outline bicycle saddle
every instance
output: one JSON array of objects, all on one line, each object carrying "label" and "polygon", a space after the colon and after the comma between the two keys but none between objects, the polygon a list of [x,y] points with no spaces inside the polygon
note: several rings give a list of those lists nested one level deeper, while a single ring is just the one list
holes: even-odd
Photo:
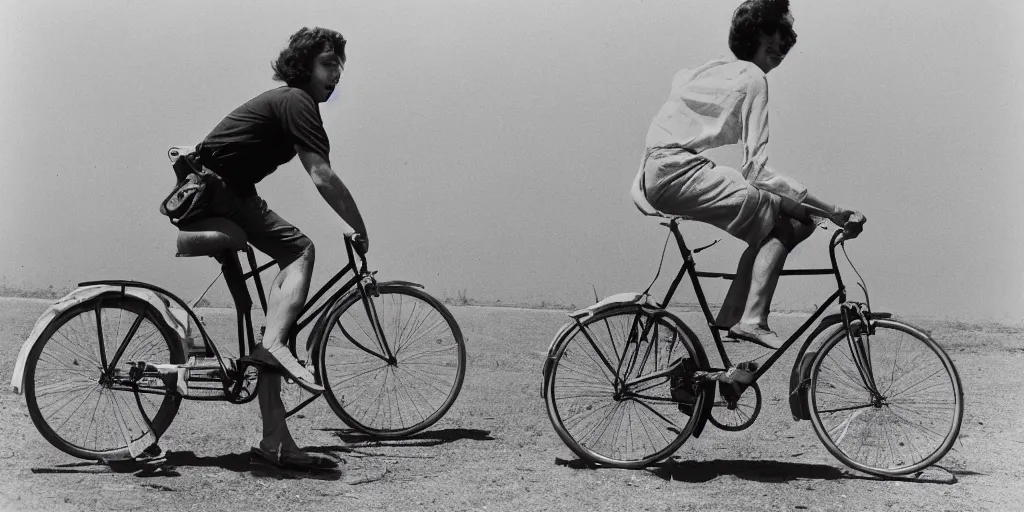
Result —
[{"label": "bicycle saddle", "polygon": [[647,199],[646,192],[644,166],[646,159],[644,159],[635,178],[634,179],[630,190],[633,201],[636,206],[644,215],[660,217],[671,219],[688,220],[689,217],[681,215],[674,215],[665,213],[658,210],[651,205]]},{"label": "bicycle saddle", "polygon": [[219,217],[210,217],[179,227],[179,232],[177,238],[177,257],[216,256],[228,251],[244,251],[247,246],[247,236],[240,226],[227,219]]}]

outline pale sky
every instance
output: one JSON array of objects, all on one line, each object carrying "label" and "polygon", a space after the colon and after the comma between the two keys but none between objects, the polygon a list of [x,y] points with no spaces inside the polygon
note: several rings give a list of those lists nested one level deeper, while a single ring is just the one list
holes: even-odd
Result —
[{"label": "pale sky", "polygon": [[[434,294],[511,302],[590,304],[593,284],[601,295],[644,289],[654,274],[666,230],[634,209],[627,189],[639,163],[649,122],[666,98],[675,72],[727,54],[729,16],[738,2],[659,0],[480,0],[279,2],[1,1],[0,6],[0,195],[0,281],[19,287],[66,287],[91,278],[127,278],[151,281],[192,300],[218,272],[213,259],[173,257],[176,229],[156,210],[174,182],[165,151],[174,144],[196,144],[233,108],[273,86],[269,64],[301,26],[322,26],[341,31],[349,41],[347,69],[334,99],[321,105],[334,167],[355,195],[372,237],[371,263],[381,278],[420,281]],[[770,165],[804,183],[820,198],[863,211],[869,220],[862,238],[847,245],[880,310],[948,319],[1024,322],[1024,216],[1020,195],[1024,188],[1024,6],[1003,0],[792,1],[799,41],[782,66],[770,73]],[[271,207],[310,236],[318,247],[315,282],[322,282],[343,264],[342,223],[324,203],[296,159],[256,186]],[[743,245],[711,227],[687,223],[683,229],[692,247],[726,237],[722,244],[696,257],[699,269],[732,272]],[[775,301],[778,308],[808,308],[832,292],[828,278],[784,277]],[[815,235],[792,255],[789,267],[825,266],[828,233]],[[710,301],[721,300],[724,282],[706,281]],[[717,155],[723,163],[739,164],[737,147]],[[678,266],[679,256],[670,246],[666,267]],[[688,285],[676,299],[694,300]]]}]

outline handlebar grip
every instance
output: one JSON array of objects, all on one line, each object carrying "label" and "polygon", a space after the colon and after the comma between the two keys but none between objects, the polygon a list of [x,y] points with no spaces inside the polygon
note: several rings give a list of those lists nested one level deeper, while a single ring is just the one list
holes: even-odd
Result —
[{"label": "handlebar grip", "polygon": [[851,240],[856,238],[862,233],[863,229],[862,224],[858,224],[856,229],[852,229],[849,227],[844,227],[838,232],[836,237],[833,244],[837,246],[846,241]]}]

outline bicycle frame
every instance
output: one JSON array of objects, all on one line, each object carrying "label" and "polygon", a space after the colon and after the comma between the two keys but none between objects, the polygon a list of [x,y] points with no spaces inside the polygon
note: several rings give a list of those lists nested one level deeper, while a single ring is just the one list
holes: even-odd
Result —
[{"label": "bicycle frame", "polygon": [[[711,313],[710,308],[702,289],[699,278],[721,278],[730,280],[735,278],[735,274],[697,271],[693,255],[710,246],[700,248],[692,251],[688,248],[678,227],[679,219],[674,218],[661,224],[669,228],[676,241],[684,261],[661,302],[657,306],[663,310],[667,308],[684,275],[688,273],[706,321],[724,366],[728,368],[732,365],[724,346],[720,332],[728,331],[729,327],[717,325]],[[780,275],[834,275],[836,279],[837,289],[768,359],[754,374],[755,381],[768,371],[789,347],[793,345],[824,312],[831,305],[838,300],[841,305],[847,302],[846,290],[836,260],[835,247],[842,242],[836,242],[844,232],[838,231],[832,236],[829,246],[831,269],[801,269],[783,270]],[[665,377],[676,370],[677,364],[663,370],[621,383],[623,389],[628,389],[644,382]],[[862,377],[870,381],[867,386],[874,392],[873,378],[868,364],[858,364],[862,369]],[[853,352],[868,362],[863,346]],[[844,325],[849,333],[850,324],[844,309],[842,317]],[[801,348],[802,353],[813,340],[810,336]]]},{"label": "bicycle frame", "polygon": [[[371,272],[367,272],[367,259],[361,255],[361,264],[357,266],[351,241],[345,237],[346,252],[349,262],[320,288],[306,301],[288,335],[290,349],[295,350],[298,333],[354,287],[359,290],[364,306],[371,318],[377,319],[375,308],[367,296],[375,294],[376,283]],[[251,354],[255,347],[256,343],[251,315],[252,299],[246,283],[252,278],[262,310],[267,313],[267,300],[260,274],[278,262],[274,260],[257,267],[253,247],[247,246],[245,250],[249,271],[243,273],[238,256],[235,252],[224,253],[216,257],[221,264],[227,286],[231,294],[236,310],[239,357]],[[206,349],[206,357],[216,358],[221,371],[225,397],[188,396],[183,398],[198,400],[224,400],[229,394],[228,387],[233,383],[227,378],[228,367],[220,351],[193,310],[180,298],[164,288],[140,281],[126,280],[98,280],[79,283],[79,286],[112,285],[121,287],[122,295],[128,287],[151,290],[169,298],[185,311],[198,328]],[[101,358],[109,373],[113,371],[132,337],[128,334],[107,365],[104,343],[100,343]],[[384,360],[391,362],[394,358],[377,321],[374,324],[378,342],[385,355]],[[350,270],[354,275],[316,308],[313,306]],[[292,414],[319,396],[315,395],[288,413]],[[141,393],[163,394],[167,392],[138,389]],[[350,339],[358,347],[374,355],[381,356]],[[131,335],[141,321],[140,316],[130,330]]]}]

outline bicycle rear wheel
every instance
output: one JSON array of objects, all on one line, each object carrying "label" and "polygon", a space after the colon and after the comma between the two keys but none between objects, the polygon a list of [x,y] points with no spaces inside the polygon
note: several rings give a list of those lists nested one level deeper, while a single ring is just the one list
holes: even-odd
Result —
[{"label": "bicycle rear wheel", "polygon": [[[70,308],[52,321],[39,338],[26,360],[26,402],[33,422],[44,438],[57,448],[76,457],[93,460],[117,460],[131,457],[129,445],[159,438],[169,426],[179,407],[181,398],[170,394],[139,394],[140,402],[152,423],[152,431],[141,413],[133,392],[125,386],[102,378],[106,374],[125,379],[133,362],[142,361],[159,364],[181,364],[185,362],[184,352],[174,332],[148,303],[140,299],[115,294],[93,298]],[[163,381],[145,382],[151,387],[164,386]],[[111,361],[123,345],[122,356],[115,362]]]},{"label": "bicycle rear wheel", "polygon": [[[419,288],[400,284],[380,284],[378,297],[367,297],[369,304],[364,304],[360,293],[351,293],[341,305],[329,313],[328,326],[319,344],[318,371],[326,390],[324,395],[333,411],[349,426],[372,436],[390,438],[409,436],[429,427],[441,418],[454,403],[464,379],[466,360],[464,341],[459,327],[450,313],[440,302]],[[383,340],[379,338],[374,327],[373,315],[377,318]]]},{"label": "bicycle rear wheel", "polygon": [[680,320],[666,312],[653,312],[637,306],[627,306],[599,313],[568,332],[556,348],[545,395],[548,413],[556,432],[571,450],[583,459],[596,463],[619,468],[641,468],[662,460],[677,450],[691,434],[708,398],[703,388],[695,394],[692,402],[683,407],[673,398],[668,370],[682,359],[688,358],[700,365],[706,363],[695,347],[695,338]]},{"label": "bicycle rear wheel", "polygon": [[[957,371],[947,354],[928,336],[914,327],[897,321],[876,319],[874,334],[864,334],[849,340],[844,329],[839,329],[824,343],[812,366],[808,398],[813,427],[826,448],[843,463],[857,470],[881,476],[894,476],[914,473],[938,461],[949,451],[959,432],[963,415],[963,392]],[[863,326],[859,320],[851,324],[852,332],[859,332]]]}]

